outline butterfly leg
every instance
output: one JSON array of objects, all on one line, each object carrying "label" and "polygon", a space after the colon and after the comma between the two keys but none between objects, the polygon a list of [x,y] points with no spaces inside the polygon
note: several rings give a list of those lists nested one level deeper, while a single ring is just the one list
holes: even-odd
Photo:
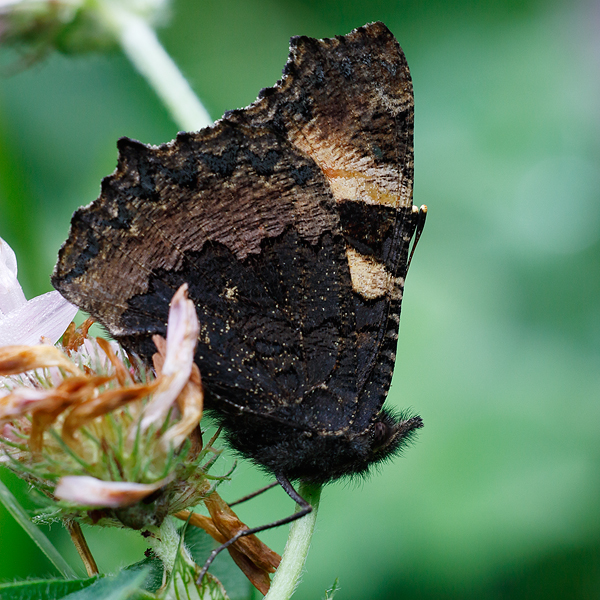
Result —
[{"label": "butterfly leg", "polygon": [[202,568],[197,579],[197,585],[199,585],[210,566],[218,554],[230,546],[243,536],[252,535],[262,531],[284,525],[303,517],[311,512],[313,508],[294,488],[287,477],[281,474],[277,476],[277,481],[288,495],[299,505],[300,510],[289,516],[261,526],[241,531],[212,551]]},{"label": "butterfly leg", "polygon": [[251,499],[276,486],[280,485],[278,481],[274,481],[266,486],[247,495],[233,502],[227,503],[230,507],[244,502]]}]

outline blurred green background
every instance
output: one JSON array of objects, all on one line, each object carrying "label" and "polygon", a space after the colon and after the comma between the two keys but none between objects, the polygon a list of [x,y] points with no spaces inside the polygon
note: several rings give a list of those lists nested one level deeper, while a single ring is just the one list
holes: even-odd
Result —
[{"label": "blurred green background", "polygon": [[[281,76],[290,35],[333,36],[374,20],[383,20],[397,37],[409,60],[416,93],[415,203],[429,205],[429,219],[407,282],[396,370],[389,401],[395,406],[415,409],[426,421],[417,443],[362,485],[336,483],[325,488],[315,537],[297,600],[318,599],[339,576],[339,599],[600,598],[600,47],[600,4],[596,1],[549,1],[224,0],[178,0],[160,37],[215,119],[226,110],[247,105]],[[116,138],[125,135],[155,145],[172,139],[178,129],[146,84],[119,53],[73,57],[54,55],[26,70],[0,80],[0,233],[16,250],[27,297],[51,290],[49,279],[58,248],[67,235],[71,211],[98,196],[100,179],[116,167]],[[4,511],[0,511],[0,580],[53,573],[52,568]],[[90,533],[90,543],[104,571],[141,558],[145,543],[135,535],[106,531]],[[238,511],[252,525],[290,513],[291,503],[281,490],[273,490]],[[259,487],[266,478],[243,463],[233,483],[222,487],[222,496],[232,499]],[[287,530],[267,532],[262,538],[282,552]],[[70,542],[57,526],[50,533],[76,564]]]}]

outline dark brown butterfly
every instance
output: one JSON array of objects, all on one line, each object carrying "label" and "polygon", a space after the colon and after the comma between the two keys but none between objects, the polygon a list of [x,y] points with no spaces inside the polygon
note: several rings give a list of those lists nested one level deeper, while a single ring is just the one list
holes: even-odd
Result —
[{"label": "dark brown butterfly", "polygon": [[184,281],[197,308],[200,330],[196,355],[206,392],[206,407],[222,426],[230,446],[273,475],[304,510],[276,524],[304,515],[311,508],[295,491],[289,480],[324,483],[343,476],[360,474],[394,454],[423,425],[420,417],[399,415],[382,408],[393,375],[401,302],[412,239],[422,231],[426,210],[413,207],[413,92],[408,66],[400,46],[383,23],[373,23],[332,39],[293,38],[282,79],[247,108],[230,112],[212,126],[195,133],[180,133],[174,141],[154,148],[123,137],[120,141],[117,171],[103,180],[100,198],[74,214],[69,238],[61,248],[52,283],[66,298],[94,316],[127,348],[148,359],[155,352],[152,334],[165,335],[169,301]]}]

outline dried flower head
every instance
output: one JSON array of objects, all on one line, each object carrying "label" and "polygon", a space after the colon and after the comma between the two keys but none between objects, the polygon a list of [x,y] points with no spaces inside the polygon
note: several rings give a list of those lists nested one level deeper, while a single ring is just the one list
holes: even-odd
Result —
[{"label": "dried flower head", "polygon": [[192,361],[199,324],[184,285],[174,296],[170,312],[167,340],[157,337],[156,374],[128,355],[114,342],[87,338],[88,322],[78,329],[71,327],[64,336],[62,346],[4,346],[0,351],[0,441],[1,459],[6,466],[31,482],[57,506],[61,513],[91,522],[115,522],[137,529],[161,523],[165,516],[196,504],[214,489],[214,481],[205,476],[218,454],[208,443],[203,449],[199,426],[202,410],[203,396],[199,373]]}]

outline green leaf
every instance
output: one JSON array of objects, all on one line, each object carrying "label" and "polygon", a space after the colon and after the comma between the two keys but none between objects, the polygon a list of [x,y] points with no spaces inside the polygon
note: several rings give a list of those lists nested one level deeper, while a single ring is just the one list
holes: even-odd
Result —
[{"label": "green leaf", "polygon": [[214,576],[210,573],[207,573],[202,582],[199,591],[198,589],[199,600],[230,600],[222,583]]},{"label": "green leaf", "polygon": [[37,545],[57,569],[65,578],[73,579],[77,576],[74,571],[39,528],[33,524],[29,516],[19,503],[15,497],[1,480],[0,483],[0,500],[7,510]]},{"label": "green leaf", "polygon": [[146,577],[141,587],[145,590],[154,593],[162,586],[163,582],[164,565],[158,557],[148,557],[141,561],[128,566],[123,569],[125,571],[134,571],[144,569],[147,573]]},{"label": "green leaf", "polygon": [[85,589],[64,596],[62,600],[143,600],[157,598],[142,588],[150,570],[147,568],[139,568],[125,569],[115,576],[101,578]]},{"label": "green leaf", "polygon": [[[230,600],[251,600],[254,596],[254,587],[230,557],[229,553],[224,551],[220,553],[210,567],[210,573],[222,583]],[[202,529],[195,527],[187,527],[184,540],[193,558],[198,565],[202,566],[212,550],[219,545]]]},{"label": "green leaf", "polygon": [[327,590],[326,591],[325,599],[323,600],[332,600],[336,594],[339,589],[339,582],[338,578],[336,578],[332,586]]},{"label": "green leaf", "polygon": [[38,600],[42,598],[45,600],[59,600],[72,593],[83,589],[94,583],[97,579],[96,576],[88,579],[66,580],[40,580],[12,583],[0,584],[0,597],[3,600]]}]

